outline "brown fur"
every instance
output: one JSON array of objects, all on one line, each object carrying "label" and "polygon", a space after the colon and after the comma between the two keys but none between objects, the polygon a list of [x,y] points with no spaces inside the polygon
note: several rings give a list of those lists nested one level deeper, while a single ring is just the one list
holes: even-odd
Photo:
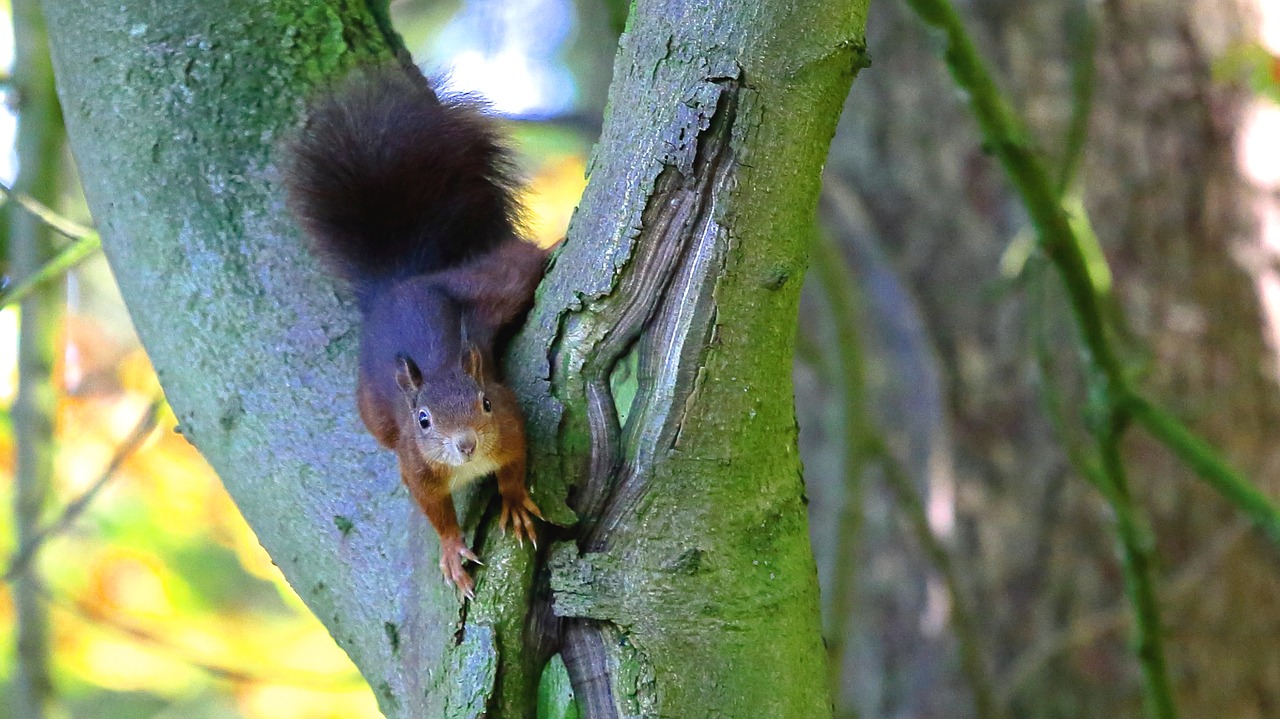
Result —
[{"label": "brown fur", "polygon": [[353,285],[362,314],[357,403],[362,421],[379,444],[397,453],[403,482],[441,538],[441,569],[446,578],[470,598],[474,585],[461,560],[476,558],[463,540],[450,492],[490,472],[496,473],[502,502],[500,525],[536,542],[532,516],[541,516],[525,487],[526,442],[523,419],[514,395],[498,381],[495,362],[503,335],[527,312],[546,263],[547,252],[521,240],[513,227],[516,209],[506,153],[491,122],[466,101],[437,97],[427,83],[397,67],[366,72],[314,106],[305,133],[288,148],[292,156],[287,177],[291,209],[334,270]]}]

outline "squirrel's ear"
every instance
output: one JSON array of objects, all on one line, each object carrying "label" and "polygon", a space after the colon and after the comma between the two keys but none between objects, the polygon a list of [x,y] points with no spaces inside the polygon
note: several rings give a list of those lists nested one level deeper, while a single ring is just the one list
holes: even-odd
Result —
[{"label": "squirrel's ear", "polygon": [[418,367],[411,358],[404,354],[397,354],[396,383],[406,395],[416,393],[422,385],[422,377]]},{"label": "squirrel's ear", "polygon": [[478,382],[482,382],[483,369],[482,357],[477,347],[473,345],[468,345],[464,351],[463,360],[463,368],[466,373]]}]

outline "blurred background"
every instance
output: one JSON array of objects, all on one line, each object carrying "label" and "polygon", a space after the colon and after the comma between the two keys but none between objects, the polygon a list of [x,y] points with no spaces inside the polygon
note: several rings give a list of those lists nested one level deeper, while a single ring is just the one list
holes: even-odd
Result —
[{"label": "blurred background", "polygon": [[[1127,643],[1128,615],[1106,504],[1080,474],[1089,458],[1079,351],[1060,285],[1037,253],[1026,218],[936,55],[940,44],[900,2],[876,1],[868,24],[871,66],[856,81],[830,158],[797,352],[796,394],[838,717],[1138,717],[1140,675]],[[8,706],[19,656],[46,666],[62,716],[93,718],[354,718],[379,716],[372,695],[350,663],[280,577],[210,470],[177,432],[100,253],[90,252],[65,278],[32,295],[42,320],[23,324],[12,302],[0,310],[0,550],[6,582],[0,592],[0,707]],[[1186,0],[1180,3],[974,0],[961,6],[970,30],[1061,180],[1068,201],[1089,211],[1098,260],[1109,261],[1108,309],[1126,366],[1148,393],[1206,437],[1273,499],[1280,494],[1280,132],[1280,7],[1270,0]],[[509,122],[527,178],[530,233],[546,244],[561,238],[585,181],[586,159],[601,125],[613,57],[628,5],[618,0],[396,0],[392,17],[419,62],[455,89],[481,93]],[[1235,512],[1154,443],[1133,432],[1124,449],[1137,496],[1153,529],[1171,672],[1185,717],[1280,717],[1280,552],[1249,531]],[[11,188],[23,163],[48,165],[47,180],[24,189],[74,223],[65,234],[86,235],[90,223],[54,111],[41,115],[22,105],[26,127],[47,126],[25,145],[12,112],[0,112],[0,181]],[[7,202],[0,210],[10,290],[35,266],[20,244],[32,210]],[[0,65],[12,67],[14,51],[41,52],[27,3],[4,4]],[[31,601],[48,623],[50,645],[17,649],[17,605]],[[48,357],[20,355],[19,335],[47,339]],[[19,459],[47,470],[47,486],[15,474]],[[9,107],[21,77],[3,77]],[[36,549],[16,555],[20,531]]]}]

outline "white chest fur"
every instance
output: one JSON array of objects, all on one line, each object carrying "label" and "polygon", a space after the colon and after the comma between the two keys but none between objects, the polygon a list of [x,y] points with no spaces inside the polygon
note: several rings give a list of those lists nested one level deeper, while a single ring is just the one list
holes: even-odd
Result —
[{"label": "white chest fur", "polygon": [[496,472],[500,465],[487,457],[474,459],[462,465],[453,467],[449,482],[449,487],[451,493],[464,487],[470,483],[487,475]]}]

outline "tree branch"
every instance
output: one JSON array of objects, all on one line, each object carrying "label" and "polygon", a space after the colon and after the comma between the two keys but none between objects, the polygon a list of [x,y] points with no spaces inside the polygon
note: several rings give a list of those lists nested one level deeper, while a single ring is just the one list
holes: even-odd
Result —
[{"label": "tree branch", "polygon": [[682,0],[645,0],[635,3],[615,66],[610,106],[585,195],[529,324],[517,342],[513,381],[527,398],[535,486],[568,497],[579,523],[550,556],[552,608],[565,624],[564,661],[586,716],[609,717],[641,714],[829,716],[811,551],[805,534],[790,378],[797,295],[822,161],[853,72],[862,64],[862,3],[809,0],[720,6]]},{"label": "tree branch", "polygon": [[1193,434],[1169,412],[1154,405],[1137,393],[1129,392],[1123,399],[1126,408],[1136,420],[1206,482],[1238,507],[1272,541],[1280,545],[1280,512],[1269,498],[1228,465],[1210,445]]},{"label": "tree branch", "polygon": [[279,0],[267,11],[251,0],[90,3],[45,0],[60,94],[74,111],[66,116],[74,154],[113,274],[184,433],[209,462],[288,581],[362,671],[387,718],[517,716],[533,705],[537,667],[522,675],[533,553],[487,528],[487,492],[460,497],[460,519],[488,563],[478,575],[478,600],[464,607],[439,575],[436,537],[401,485],[393,455],[380,449],[361,427],[353,394],[358,330],[355,303],[308,251],[283,206],[277,151],[298,125],[305,101],[358,66],[398,61],[401,49],[382,12],[346,0]]},{"label": "tree branch", "polygon": [[116,449],[107,465],[94,482],[78,496],[66,505],[58,517],[33,533],[27,542],[20,546],[11,558],[2,579],[11,582],[18,576],[25,572],[31,560],[47,540],[67,530],[83,512],[118,471],[125,461],[139,449],[155,428],[161,411],[165,404],[164,399],[161,395],[152,400],[133,429],[123,443]]}]

